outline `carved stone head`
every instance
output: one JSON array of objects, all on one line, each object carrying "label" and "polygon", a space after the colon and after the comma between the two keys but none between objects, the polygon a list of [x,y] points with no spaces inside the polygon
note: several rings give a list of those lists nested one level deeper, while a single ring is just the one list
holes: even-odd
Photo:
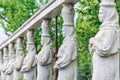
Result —
[{"label": "carved stone head", "polygon": [[8,50],[9,48],[9,58],[14,58],[15,56],[14,48],[14,44],[13,43],[9,43]]},{"label": "carved stone head", "polygon": [[115,6],[116,4],[115,5],[115,0],[102,0],[101,4],[99,5],[104,6],[110,6],[108,7],[112,6]]},{"label": "carved stone head", "polygon": [[34,40],[34,31],[32,30],[28,30],[26,35],[27,37],[27,41],[29,42],[33,42]]},{"label": "carved stone head", "polygon": [[23,47],[23,38],[17,38],[16,47],[18,49],[24,48]]},{"label": "carved stone head", "polygon": [[23,38],[17,38],[16,47],[16,56],[23,56]]},{"label": "carved stone head", "polygon": [[51,24],[51,19],[47,18],[48,19],[43,19],[43,21],[41,25],[42,29],[42,36],[50,36]]},{"label": "carved stone head", "polygon": [[3,59],[3,54],[1,49],[0,51],[0,63],[1,63]]},{"label": "carved stone head", "polygon": [[111,23],[115,24],[118,23],[118,18],[119,20],[117,11],[115,7],[116,5],[114,1],[115,0],[102,0],[101,4],[100,5],[99,13],[98,18],[99,16],[99,21],[103,23]]},{"label": "carved stone head", "polygon": [[7,61],[9,59],[8,54],[8,48],[6,47],[4,48],[3,49],[3,54],[4,52],[3,59],[5,61]]}]

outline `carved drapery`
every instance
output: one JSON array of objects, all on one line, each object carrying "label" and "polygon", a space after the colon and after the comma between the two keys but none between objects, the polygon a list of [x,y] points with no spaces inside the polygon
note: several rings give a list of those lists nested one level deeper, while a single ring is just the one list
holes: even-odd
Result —
[{"label": "carved drapery", "polygon": [[42,25],[40,26],[42,26],[42,30],[41,43],[42,47],[40,52],[39,53],[36,57],[37,63],[37,67],[38,73],[37,80],[52,80],[52,43],[50,34],[51,26],[51,19],[43,19]]},{"label": "carved drapery", "polygon": [[6,76],[5,72],[7,69],[7,65],[9,60],[8,53],[8,49],[9,48],[5,47],[3,49],[3,64],[1,69],[2,71],[2,75],[1,76],[2,80],[6,80],[7,78],[7,74]]},{"label": "carved drapery", "polygon": [[22,72],[24,73],[24,80],[36,80],[36,60],[35,62],[36,49],[34,41],[34,30],[28,30],[26,36],[27,34],[27,48],[26,46],[27,50],[27,54],[24,60],[21,71]]},{"label": "carved drapery", "polygon": [[62,32],[64,38],[63,43],[59,49],[57,56],[58,58],[54,67],[58,69],[59,70],[58,73],[58,80],[77,80],[77,59],[76,61],[77,53],[77,48],[76,37],[76,33],[74,29],[74,12],[75,14],[74,7],[73,9],[74,4],[63,4],[62,12],[63,20],[64,20]]},{"label": "carved drapery", "polygon": [[14,45],[15,44],[11,43],[8,45],[9,55],[8,53],[9,57],[9,61],[6,67],[8,68],[6,69],[5,73],[7,76],[7,80],[13,80],[13,76],[14,64],[15,58],[15,54],[14,50],[15,52],[14,48],[15,50]]},{"label": "carved drapery", "polygon": [[102,0],[101,4],[100,2],[99,16],[99,20],[102,24],[101,23],[100,28],[99,30],[95,36],[96,37],[91,38],[89,42],[89,47],[90,51],[93,56],[93,75],[92,80],[119,80],[119,55],[118,51],[120,45],[119,46],[120,41],[120,37],[119,22],[118,24],[119,20],[119,19],[117,11],[115,7],[116,4],[115,4],[114,0]]},{"label": "carved drapery", "polygon": [[23,44],[23,38],[17,38],[16,45],[16,58],[14,64],[14,71],[13,80],[20,80],[23,76],[23,75],[20,71],[23,63],[24,57]]}]

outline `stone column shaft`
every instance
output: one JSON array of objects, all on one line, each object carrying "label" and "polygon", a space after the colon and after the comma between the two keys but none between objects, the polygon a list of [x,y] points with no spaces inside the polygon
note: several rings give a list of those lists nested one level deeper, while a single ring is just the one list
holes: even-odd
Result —
[{"label": "stone column shaft", "polygon": [[40,52],[39,53],[36,57],[37,63],[37,68],[38,72],[37,70],[38,77],[37,75],[37,80],[52,80],[52,44],[50,32],[51,30],[51,19],[47,18],[45,19],[43,19],[43,21],[41,25],[42,27],[42,28],[41,43],[42,47]]},{"label": "stone column shaft", "polygon": [[64,4],[63,3],[62,13],[63,21],[64,21],[63,25],[62,32],[64,38],[62,46],[59,48],[58,53],[57,55],[58,59],[55,64],[54,68],[57,68],[58,70],[58,80],[68,80],[66,79],[73,80],[77,80],[77,59],[76,61],[77,57],[77,46],[76,37],[76,33],[74,29],[74,12],[75,14],[74,7],[73,9],[74,4],[68,3]]},{"label": "stone column shaft", "polygon": [[14,71],[13,80],[18,80],[22,79],[23,75],[24,74],[20,72],[21,70],[22,65],[23,63],[24,57],[23,44],[23,38],[21,37],[19,38],[17,38],[16,45],[16,58],[14,64]]},{"label": "stone column shaft", "polygon": [[35,62],[36,49],[34,41],[34,30],[27,30],[27,35],[26,33],[27,39],[27,45],[26,50],[27,48],[27,54],[23,62],[23,63],[22,67],[21,72],[23,72],[24,76],[24,80],[36,80],[36,60]]}]

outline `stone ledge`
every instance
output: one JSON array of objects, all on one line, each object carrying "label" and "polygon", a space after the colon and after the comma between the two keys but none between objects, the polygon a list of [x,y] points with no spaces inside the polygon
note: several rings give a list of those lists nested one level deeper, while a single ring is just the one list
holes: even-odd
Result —
[{"label": "stone ledge", "polygon": [[61,12],[62,4],[65,3],[75,3],[79,0],[52,0],[49,2],[44,6],[30,18],[19,28],[5,41],[0,45],[0,49],[1,49],[8,45],[10,42],[14,42],[18,37],[24,37],[26,33],[27,30],[30,29],[34,29],[38,28],[41,24],[43,18],[52,18],[56,16]]}]

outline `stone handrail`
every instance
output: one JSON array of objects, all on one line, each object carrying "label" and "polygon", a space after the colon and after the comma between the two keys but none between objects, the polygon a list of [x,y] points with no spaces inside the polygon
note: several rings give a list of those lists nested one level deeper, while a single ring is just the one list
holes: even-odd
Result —
[{"label": "stone handrail", "polygon": [[75,3],[79,0],[53,0],[49,1],[45,6],[42,7],[44,8],[41,9],[29,19],[18,29],[6,40],[1,44],[0,45],[0,49],[4,48],[6,46],[11,42],[15,41],[18,37],[23,37],[28,29],[34,29],[40,26],[41,23],[43,18],[52,18],[56,16],[61,12],[61,8],[63,3]]},{"label": "stone handrail", "polygon": [[[53,56],[52,41],[50,36],[51,24],[51,19],[54,18],[61,13],[63,18],[64,23],[63,24],[63,35],[65,40],[63,40],[63,45],[67,45],[66,46],[62,48],[62,45],[59,52],[58,50],[58,56],[57,54],[58,59],[55,63],[54,65],[54,69],[56,70],[59,69],[59,73],[58,78],[57,80],[65,80],[68,78],[72,80],[77,80],[77,59],[76,61],[77,55],[77,48],[76,37],[76,33],[74,29],[74,13],[75,15],[74,4],[79,0],[49,0],[49,2],[44,6],[29,19],[21,26],[5,41],[1,44],[0,45],[0,71],[2,80],[21,80],[19,79],[23,78],[23,80],[52,80],[52,66]],[[34,40],[34,29],[37,29],[40,25],[42,29],[41,39],[41,43],[42,47],[40,52],[37,54],[35,45]],[[24,37],[28,38],[27,39],[27,45],[25,49],[27,50],[27,54],[24,58],[24,50],[23,45]],[[64,68],[66,75],[65,75],[61,72]],[[63,50],[65,53],[60,52]],[[69,71],[73,73],[66,73],[66,72],[70,72]],[[16,43],[16,46],[13,44]],[[63,49],[67,48],[66,49],[66,50]],[[65,66],[70,66],[68,67]],[[36,74],[37,71],[37,76]],[[69,46],[68,44],[69,42]]]}]

